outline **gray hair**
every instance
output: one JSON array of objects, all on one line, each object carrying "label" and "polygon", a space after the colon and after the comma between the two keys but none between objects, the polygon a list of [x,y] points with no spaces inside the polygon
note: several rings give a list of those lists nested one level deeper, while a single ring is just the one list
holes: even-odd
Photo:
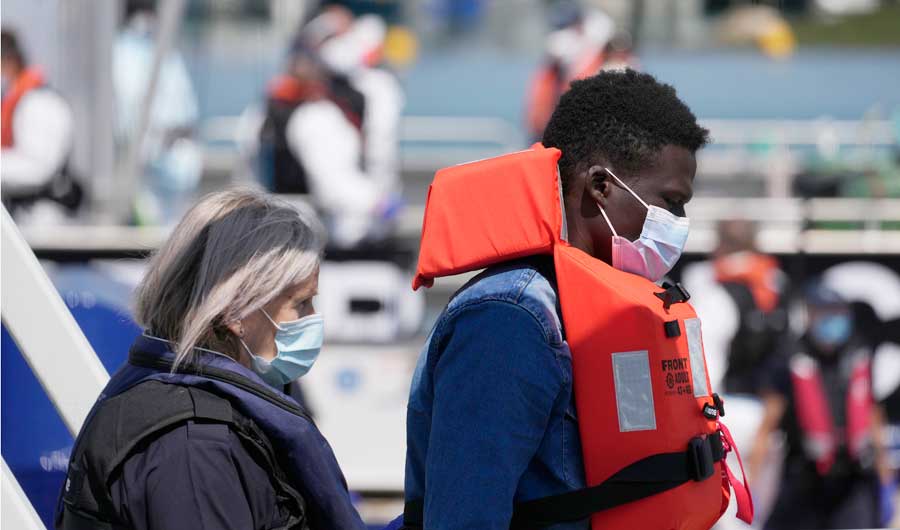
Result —
[{"label": "gray hair", "polygon": [[213,193],[200,200],[182,219],[166,242],[152,258],[147,273],[136,290],[135,313],[137,322],[151,333],[174,342],[176,355],[175,366],[193,361],[195,347],[208,348],[237,356],[238,348],[236,340],[225,325],[242,319],[265,305],[289,287],[303,281],[316,272],[322,256],[326,237],[324,229],[311,208],[293,205],[267,194],[245,188]]}]

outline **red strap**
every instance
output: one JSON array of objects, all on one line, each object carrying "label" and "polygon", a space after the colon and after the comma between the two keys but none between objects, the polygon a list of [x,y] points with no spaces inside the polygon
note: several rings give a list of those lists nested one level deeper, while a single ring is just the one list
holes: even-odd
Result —
[{"label": "red strap", "polygon": [[718,426],[724,438],[724,444],[726,454],[732,450],[735,452],[740,466],[743,482],[739,482],[728,465],[727,460],[723,460],[728,481],[734,493],[737,504],[737,512],[736,517],[748,524],[752,524],[754,513],[754,508],[752,498],[741,458],[738,450],[728,429],[723,423],[719,422]]},{"label": "red strap", "polygon": [[805,355],[797,355],[791,361],[791,377],[794,393],[795,411],[804,439],[804,446],[813,460],[820,475],[826,475],[834,463],[837,453],[836,432],[817,362]]},{"label": "red strap", "polygon": [[848,437],[848,449],[851,456],[855,459],[859,459],[861,454],[869,439],[871,431],[871,421],[874,404],[871,385],[871,367],[868,359],[863,356],[857,359],[852,372],[846,398],[846,426]]}]

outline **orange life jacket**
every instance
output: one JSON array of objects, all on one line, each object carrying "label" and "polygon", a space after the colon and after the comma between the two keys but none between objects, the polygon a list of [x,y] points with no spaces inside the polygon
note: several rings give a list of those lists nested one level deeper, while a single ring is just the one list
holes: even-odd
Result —
[{"label": "orange life jacket", "polygon": [[567,244],[557,163],[561,152],[537,144],[530,150],[439,170],[429,190],[414,288],[431,285],[435,277],[462,273],[523,256],[538,254],[553,254],[564,330],[573,360],[574,388],[587,482],[587,489],[516,505],[512,527],[539,526],[561,521],[560,511],[570,510],[574,520],[590,515],[593,529],[708,529],[721,516],[730,499],[730,485],[734,486],[741,519],[752,521],[752,503],[745,483],[740,484],[724,464],[723,455],[733,447],[730,436],[718,419],[721,403],[710,387],[701,339],[700,323],[684,292],[663,289],[642,277],[620,271]]},{"label": "orange life jacket", "polygon": [[811,356],[800,354],[792,358],[790,366],[792,384],[794,391],[795,412],[803,437],[804,452],[816,463],[817,472],[822,476],[827,475],[835,461],[842,440],[851,458],[858,461],[865,448],[871,444],[871,419],[874,403],[871,381],[870,361],[866,355],[855,355],[852,359],[848,376],[849,380],[845,398],[846,424],[842,433],[835,426],[828,398],[823,385],[818,364]]},{"label": "orange life jacket", "polygon": [[717,282],[739,282],[749,289],[758,308],[765,313],[770,313],[777,307],[780,296],[778,284],[778,275],[780,271],[777,260],[770,256],[755,252],[739,252],[717,258],[713,264]]},{"label": "orange life jacket", "polygon": [[36,68],[28,68],[21,73],[13,82],[8,93],[2,98],[2,108],[0,108],[0,145],[5,148],[14,146],[13,121],[13,116],[16,108],[22,97],[30,91],[40,87],[44,85],[44,78],[41,71]]},{"label": "orange life jacket", "polygon": [[559,63],[549,63],[541,66],[531,79],[526,105],[526,123],[533,138],[539,138],[542,134],[552,115],[562,94],[568,90],[573,81],[583,79],[598,74],[607,58],[603,52],[596,52],[583,55],[570,69],[563,68]]}]

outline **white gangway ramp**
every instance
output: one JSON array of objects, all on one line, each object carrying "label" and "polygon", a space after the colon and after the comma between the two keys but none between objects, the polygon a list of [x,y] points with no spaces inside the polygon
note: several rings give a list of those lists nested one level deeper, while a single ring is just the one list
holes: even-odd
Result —
[{"label": "white gangway ramp", "polygon": [[[77,435],[91,407],[109,379],[108,374],[68,309],[4,207],[0,221],[2,236],[0,243],[0,318],[72,435]],[[4,461],[2,465],[3,477],[1,526],[5,528],[41,528],[40,520],[23,526],[24,521],[34,522],[33,509]]]},{"label": "white gangway ramp", "polygon": [[2,479],[0,479],[0,486],[2,493],[2,505],[0,505],[0,525],[4,528],[14,528],[20,530],[41,530],[45,528],[41,520],[10,470],[4,461],[0,461],[2,468]]}]

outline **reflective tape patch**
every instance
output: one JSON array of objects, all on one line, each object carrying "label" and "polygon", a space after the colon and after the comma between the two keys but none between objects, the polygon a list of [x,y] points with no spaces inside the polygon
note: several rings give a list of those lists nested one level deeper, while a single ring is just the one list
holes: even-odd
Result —
[{"label": "reflective tape patch", "polygon": [[694,397],[700,397],[709,396],[709,390],[707,385],[706,370],[706,365],[702,342],[701,325],[699,318],[693,318],[684,320],[688,344],[694,392]]},{"label": "reflective tape patch", "polygon": [[656,424],[651,381],[648,351],[621,352],[612,354],[613,371],[620,432],[648,430],[656,430]]}]

